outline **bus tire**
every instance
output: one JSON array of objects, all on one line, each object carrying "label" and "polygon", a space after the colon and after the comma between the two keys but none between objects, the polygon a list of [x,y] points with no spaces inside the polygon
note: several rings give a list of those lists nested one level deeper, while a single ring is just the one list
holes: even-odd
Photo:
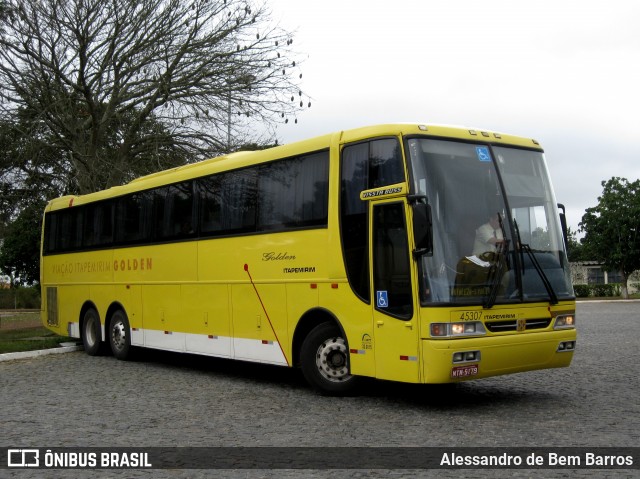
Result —
[{"label": "bus tire", "polygon": [[131,352],[131,342],[129,321],[126,314],[123,310],[119,309],[112,315],[109,328],[109,342],[113,354],[117,359],[124,360],[128,358]]},{"label": "bus tire", "polygon": [[81,335],[84,349],[86,353],[91,356],[99,355],[102,351],[101,344],[101,326],[99,316],[96,310],[90,307],[83,315],[82,328]]},{"label": "bus tire", "polygon": [[345,395],[351,392],[356,384],[356,377],[351,375],[349,369],[349,354],[346,342],[337,326],[328,322],[320,324],[310,331],[302,344],[300,352],[301,370],[308,383],[318,392],[325,395]]}]

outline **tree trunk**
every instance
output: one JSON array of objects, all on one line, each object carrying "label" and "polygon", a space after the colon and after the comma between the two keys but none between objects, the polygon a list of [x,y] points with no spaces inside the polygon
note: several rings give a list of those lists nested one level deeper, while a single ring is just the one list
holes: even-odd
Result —
[{"label": "tree trunk", "polygon": [[622,277],[621,292],[623,299],[629,299],[628,286],[628,275],[627,275],[623,273]]}]

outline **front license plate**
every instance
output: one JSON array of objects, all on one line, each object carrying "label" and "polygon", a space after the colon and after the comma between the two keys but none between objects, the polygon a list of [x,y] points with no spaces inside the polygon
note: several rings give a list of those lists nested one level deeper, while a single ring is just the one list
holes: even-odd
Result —
[{"label": "front license plate", "polygon": [[463,378],[472,376],[476,376],[478,373],[478,365],[468,365],[464,366],[453,367],[451,371],[451,378]]}]

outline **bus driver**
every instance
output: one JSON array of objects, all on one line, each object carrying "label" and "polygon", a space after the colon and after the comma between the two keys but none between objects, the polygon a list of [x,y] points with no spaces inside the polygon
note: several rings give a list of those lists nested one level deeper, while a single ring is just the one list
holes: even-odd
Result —
[{"label": "bus driver", "polygon": [[504,240],[500,223],[498,213],[494,213],[490,217],[487,223],[480,226],[476,231],[473,252],[474,255],[479,256],[483,253],[488,252],[496,252],[498,245],[503,243]]}]

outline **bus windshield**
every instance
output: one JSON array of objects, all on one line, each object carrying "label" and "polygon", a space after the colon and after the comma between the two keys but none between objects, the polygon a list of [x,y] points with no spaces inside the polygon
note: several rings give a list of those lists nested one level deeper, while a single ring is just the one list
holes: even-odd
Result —
[{"label": "bus windshield", "polygon": [[539,151],[426,138],[409,138],[407,143],[414,194],[425,197],[431,209],[433,226],[433,254],[420,256],[421,300],[423,304],[481,304],[488,308],[496,304],[538,301],[554,303],[574,297],[555,198],[551,187],[543,153]]}]

